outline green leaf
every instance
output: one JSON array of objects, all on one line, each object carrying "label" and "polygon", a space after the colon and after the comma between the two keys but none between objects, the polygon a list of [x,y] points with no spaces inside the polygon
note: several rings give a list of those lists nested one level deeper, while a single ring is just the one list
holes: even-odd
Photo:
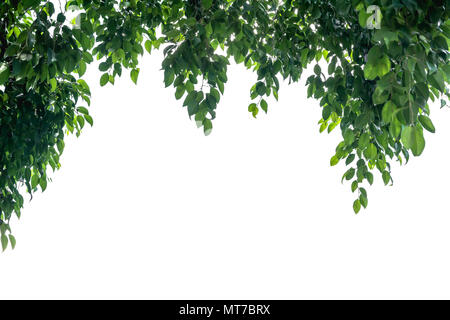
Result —
[{"label": "green leaf", "polygon": [[63,13],[59,13],[57,17],[57,21],[60,23],[64,23],[66,19],[65,15]]},{"label": "green leaf", "polygon": [[356,215],[357,214],[358,214],[361,208],[361,203],[359,199],[358,199],[354,201],[353,205],[353,209]]},{"label": "green leaf", "polygon": [[8,239],[6,235],[4,233],[3,235],[2,233],[1,238],[2,251],[5,251],[8,245]]},{"label": "green leaf", "polygon": [[352,130],[348,129],[343,133],[345,144],[349,146],[352,145],[355,140],[355,135]]},{"label": "green leaf", "polygon": [[205,9],[209,9],[212,6],[213,0],[201,0],[202,4]]},{"label": "green leaf", "polygon": [[104,72],[108,70],[110,67],[112,65],[106,62],[103,62],[99,64],[99,71]]},{"label": "green leaf", "polygon": [[259,110],[256,104],[255,103],[251,103],[248,108],[248,110],[251,114],[252,112],[253,117],[256,118],[256,117],[259,112]]},{"label": "green leaf", "polygon": [[57,148],[60,154],[63,152],[65,145],[64,141],[61,139],[59,140],[58,140],[57,144]]},{"label": "green leaf", "polygon": [[134,83],[137,84],[139,74],[140,70],[141,69],[137,68],[132,70],[131,69],[130,76],[131,78]]},{"label": "green leaf", "polygon": [[368,203],[368,199],[366,195],[361,194],[359,200],[360,198],[360,201],[361,205],[365,208],[367,208]]},{"label": "green leaf", "polygon": [[262,95],[266,94],[266,88],[263,82],[257,82],[255,89],[256,87],[256,92],[259,94],[257,95],[264,96]]},{"label": "green leaf", "polygon": [[16,244],[16,240],[14,236],[10,234],[9,235],[8,234],[9,240],[11,244],[12,249],[15,249]]},{"label": "green leaf", "polygon": [[211,43],[212,48],[215,50],[217,49],[219,45],[219,41],[216,39],[214,39]]},{"label": "green leaf", "polygon": [[82,115],[78,115],[76,119],[77,119],[78,124],[79,124],[81,130],[83,128],[85,124],[85,120],[83,116]]},{"label": "green leaf", "polygon": [[351,164],[354,160],[356,156],[354,155],[356,154],[350,154],[347,158],[345,164],[347,165]]},{"label": "green leaf", "polygon": [[314,68],[314,73],[318,76],[322,75],[321,74],[321,68],[317,63]]},{"label": "green leaf", "polygon": [[354,168],[349,168],[351,169],[348,169],[345,173],[343,177],[344,178],[347,180],[351,180],[354,176],[356,171],[355,170]]},{"label": "green leaf", "polygon": [[402,126],[398,119],[394,116],[392,121],[389,127],[389,131],[394,138],[396,138],[400,135],[402,128]]},{"label": "green leaf", "polygon": [[109,77],[108,73],[105,73],[101,76],[100,81],[100,86],[102,86],[102,87],[106,85],[109,81]]},{"label": "green leaf", "polygon": [[89,115],[85,114],[84,117],[87,122],[92,126],[93,126],[93,118]]},{"label": "green leaf", "polygon": [[335,57],[334,56],[331,62],[328,66],[328,74],[330,75],[334,73],[336,69],[337,58]]},{"label": "green leaf", "polygon": [[37,174],[33,174],[35,175],[32,175],[31,180],[31,186],[33,189],[36,188],[39,183],[40,178],[39,177]]},{"label": "green leaf", "polygon": [[356,180],[352,182],[351,189],[352,192],[355,192],[358,187],[358,181]]},{"label": "green leaf", "polygon": [[440,92],[445,93],[445,82],[443,74],[444,73],[440,70],[439,70],[428,76],[428,80],[431,85],[440,91]]},{"label": "green leaf", "polygon": [[364,156],[369,160],[375,160],[377,156],[377,150],[376,146],[372,143],[370,143],[367,148],[366,148],[364,152]]},{"label": "green leaf", "polygon": [[54,92],[57,88],[57,82],[55,78],[53,78],[49,80],[51,87],[50,92]]},{"label": "green leaf", "polygon": [[41,177],[40,181],[39,182],[40,188],[41,186],[42,191],[45,191],[47,187],[47,181],[46,177]]},{"label": "green leaf", "polygon": [[421,127],[417,126],[410,126],[403,128],[401,135],[401,140],[404,145],[406,148],[411,150],[414,156],[419,156],[423,151],[425,147],[425,141],[423,135],[423,131]]},{"label": "green leaf", "polygon": [[4,63],[0,64],[0,85],[1,85],[5,84],[8,80],[9,78],[10,72],[8,64]]},{"label": "green leaf", "polygon": [[372,97],[373,103],[376,105],[385,103],[389,97],[389,92],[382,89],[383,88],[377,87],[374,92],[373,96]]},{"label": "green leaf", "polygon": [[208,23],[205,27],[206,33],[207,31],[207,36],[209,37],[213,32],[213,31],[211,23]]},{"label": "green leaf", "polygon": [[152,49],[152,41],[148,40],[145,42],[145,48],[148,53],[151,53]]},{"label": "green leaf", "polygon": [[370,16],[371,15],[367,13],[364,7],[359,10],[358,19],[359,23],[362,28],[367,28],[367,21]]},{"label": "green leaf", "polygon": [[182,98],[185,92],[185,88],[184,85],[181,85],[176,88],[175,97],[178,100]]},{"label": "green leaf", "polygon": [[393,102],[389,101],[383,106],[382,113],[382,120],[387,124],[391,122],[392,122],[395,112],[397,108],[395,104]]},{"label": "green leaf", "polygon": [[372,173],[370,172],[366,172],[364,175],[370,185],[372,185],[374,180],[374,177]]},{"label": "green leaf", "polygon": [[81,77],[85,74],[87,67],[85,62],[81,60],[79,62],[78,73],[80,78]]},{"label": "green leaf", "polygon": [[359,139],[358,146],[361,150],[366,149],[370,142],[370,138],[369,134],[365,133],[362,133]]},{"label": "green leaf", "polygon": [[383,171],[382,176],[383,181],[385,185],[388,185],[389,181],[390,183],[391,178],[390,173],[387,171]]},{"label": "green leaf", "polygon": [[435,127],[432,122],[430,118],[424,115],[419,115],[419,117],[418,118],[423,127],[428,131],[432,133],[435,133]]},{"label": "green leaf", "polygon": [[325,105],[322,110],[322,117],[324,121],[328,120],[331,115],[332,111],[332,107],[329,105]]},{"label": "green leaf", "polygon": [[399,33],[390,31],[384,28],[377,30],[373,36],[373,40],[376,41],[384,42],[388,47],[390,43],[390,42],[397,41],[398,41],[398,34]]},{"label": "green leaf", "polygon": [[196,100],[197,93],[196,91],[193,91],[189,92],[184,101],[183,106],[188,106],[194,104],[195,104]]},{"label": "green leaf", "polygon": [[391,64],[388,56],[377,46],[371,48],[368,54],[368,59],[364,69],[364,75],[366,79],[370,80],[374,80],[377,76],[381,78],[382,77],[389,72],[391,68]]},{"label": "green leaf", "polygon": [[206,137],[207,136],[212,132],[212,127],[213,129],[212,123],[210,119],[205,119],[203,122],[204,133]]},{"label": "green leaf", "polygon": [[38,5],[41,1],[39,0],[22,0],[23,9],[27,9],[34,6]]},{"label": "green leaf", "polygon": [[18,45],[14,44],[13,44],[9,46],[8,47],[5,52],[5,57],[10,57],[14,56],[19,52],[20,48]]},{"label": "green leaf", "polygon": [[337,165],[339,161],[339,160],[340,159],[335,156],[333,156],[330,160],[330,165],[333,166]]},{"label": "green leaf", "polygon": [[166,69],[165,68],[164,75],[164,79],[165,87],[167,87],[171,85],[173,83],[175,76],[174,70],[170,68]]},{"label": "green leaf", "polygon": [[83,107],[78,107],[77,109],[79,113],[85,114],[89,114],[89,112],[87,108]]},{"label": "green leaf", "polygon": [[268,105],[267,103],[263,98],[260,103],[260,105],[263,111],[266,113],[268,112]]}]

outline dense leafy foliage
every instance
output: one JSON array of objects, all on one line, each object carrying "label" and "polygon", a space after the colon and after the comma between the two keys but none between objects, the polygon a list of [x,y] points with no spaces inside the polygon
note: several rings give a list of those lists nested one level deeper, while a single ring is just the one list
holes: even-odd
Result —
[{"label": "dense leafy foliage", "polygon": [[[450,25],[448,18],[450,4],[449,0],[290,0],[286,1],[266,0],[73,0],[62,3],[36,0],[2,0],[0,10],[0,222],[2,247],[15,243],[9,224],[12,214],[19,215],[24,202],[22,189],[32,195],[38,188],[45,190],[47,183],[47,168],[58,169],[66,132],[79,134],[87,122],[93,124],[86,107],[90,102],[90,90],[83,77],[88,64],[99,59],[100,85],[114,84],[115,77],[127,72],[136,83],[140,72],[138,65],[139,56],[161,47],[165,55],[162,65],[165,85],[174,87],[175,96],[187,110],[188,114],[207,135],[211,132],[217,106],[224,92],[230,59],[257,72],[258,82],[249,85],[251,102],[247,109],[256,117],[261,110],[268,112],[268,96],[278,97],[280,79],[297,82],[308,65],[314,64],[314,73],[307,78],[307,94],[319,101],[322,109],[320,131],[330,131],[339,126],[343,138],[330,161],[332,166],[344,160],[348,168],[342,179],[351,181],[351,190],[357,194],[353,207],[356,214],[369,203],[363,183],[373,184],[373,171],[378,170],[385,184],[392,182],[390,161],[408,162],[409,154],[420,155],[425,148],[424,129],[434,133],[428,102],[448,97],[447,83],[449,79],[448,48]],[[370,28],[371,10],[375,4],[379,10],[380,28]]]}]

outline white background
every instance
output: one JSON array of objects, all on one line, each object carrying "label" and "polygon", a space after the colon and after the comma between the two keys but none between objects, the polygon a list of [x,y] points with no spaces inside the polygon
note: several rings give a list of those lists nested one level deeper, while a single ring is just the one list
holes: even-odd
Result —
[{"label": "white background", "polygon": [[450,213],[448,209],[450,173],[448,169],[450,128],[448,124],[449,110],[433,105],[432,116],[437,128],[436,135],[427,134],[427,146],[422,157],[412,159],[406,167],[393,167],[394,187],[384,187],[377,173],[374,187],[369,187],[369,207],[356,216],[352,210],[353,195],[349,183],[339,183],[345,166],[329,167],[329,160],[341,136],[338,128],[330,134],[318,132],[321,110],[315,99],[307,99],[304,84],[282,85],[279,102],[271,102],[268,115],[261,114],[254,120],[248,112],[249,90],[256,76],[242,67],[230,66],[228,83],[219,106],[212,134],[206,138],[189,118],[181,101],[175,101],[173,88],[163,89],[160,52],[142,60],[138,86],[133,85],[127,74],[111,86],[100,88],[98,82],[100,75],[93,64],[87,76],[93,95],[91,110],[95,123],[93,128],[86,128],[79,139],[72,137],[67,139],[61,170],[55,173],[45,193],[36,195],[31,202],[26,202],[21,221],[13,221],[12,227],[18,242],[16,249],[0,254],[1,287],[0,298],[64,298],[226,299],[407,298],[450,298]]}]

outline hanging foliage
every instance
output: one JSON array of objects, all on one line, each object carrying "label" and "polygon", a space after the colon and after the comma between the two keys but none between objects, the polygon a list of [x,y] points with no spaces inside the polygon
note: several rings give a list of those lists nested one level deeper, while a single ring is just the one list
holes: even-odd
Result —
[{"label": "hanging foliage", "polygon": [[[392,183],[390,161],[407,162],[411,154],[418,157],[425,148],[424,130],[435,133],[435,128],[430,118],[429,101],[440,100],[443,107],[449,94],[447,86],[449,78],[448,49],[450,31],[449,0],[295,0],[287,1],[265,0],[161,0],[75,0],[69,1],[3,0],[0,7],[0,223],[2,248],[16,244],[8,222],[14,213],[19,216],[24,203],[22,190],[32,194],[39,189],[46,190],[48,178],[47,171],[59,169],[65,133],[79,134],[85,125],[94,123],[88,112],[91,92],[83,77],[89,64],[99,59],[100,86],[113,85],[116,77],[126,72],[136,84],[141,71],[138,66],[140,56],[155,49],[163,48],[165,58],[162,62],[165,87],[173,87],[176,98],[207,136],[211,133],[216,111],[227,82],[227,66],[233,61],[257,73],[257,83],[249,84],[251,101],[247,108],[255,118],[260,111],[268,112],[268,96],[278,97],[280,79],[297,82],[308,65],[314,64],[314,73],[306,79],[308,96],[318,100],[322,109],[320,131],[330,131],[339,126],[343,138],[330,161],[331,166],[343,161],[349,167],[342,178],[351,182],[351,191],[355,193],[353,208],[356,213],[369,202],[362,182],[372,183],[377,170],[386,185]],[[321,68],[319,61],[326,62],[327,70]]]}]

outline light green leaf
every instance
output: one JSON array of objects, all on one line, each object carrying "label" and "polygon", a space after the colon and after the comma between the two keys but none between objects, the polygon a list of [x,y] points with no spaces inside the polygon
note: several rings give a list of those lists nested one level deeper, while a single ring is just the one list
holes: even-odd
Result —
[{"label": "light green leaf", "polygon": [[145,48],[148,53],[151,53],[152,49],[152,41],[148,40],[145,42]]},{"label": "light green leaf", "polygon": [[255,103],[251,103],[248,108],[248,111],[252,113],[253,117],[256,118],[256,117],[259,112],[259,110],[256,104]]},{"label": "light green leaf", "polygon": [[39,183],[40,178],[39,177],[37,174],[33,174],[35,175],[32,175],[31,180],[31,186],[33,189],[36,188]]},{"label": "light green leaf", "polygon": [[8,234],[9,240],[11,244],[12,249],[15,249],[16,244],[16,240],[14,236],[10,234],[9,235]]},{"label": "light green leaf", "polygon": [[402,126],[398,119],[394,116],[392,119],[392,121],[389,127],[389,131],[394,138],[396,138],[400,135],[402,128]]},{"label": "light green leaf", "polygon": [[357,214],[358,214],[361,208],[361,203],[359,199],[358,199],[354,201],[353,205],[353,209],[356,215]]},{"label": "light green leaf", "polygon": [[51,87],[50,92],[54,92],[57,88],[57,82],[55,78],[53,78],[49,80]]},{"label": "light green leaf", "polygon": [[140,70],[139,68],[135,68],[137,69],[133,69],[130,73],[130,76],[132,80],[136,85],[137,83]]},{"label": "light green leaf", "polygon": [[206,118],[205,120],[204,118],[203,124],[204,132],[205,136],[208,136],[212,131],[213,125],[212,127],[212,122],[211,120]]},{"label": "light green leaf", "polygon": [[375,160],[377,156],[377,150],[376,146],[372,143],[370,143],[364,152],[364,156],[369,160]]},{"label": "light green leaf", "polygon": [[417,126],[410,126],[403,128],[401,135],[401,140],[404,145],[406,148],[411,150],[414,156],[419,156],[423,151],[425,147],[425,141],[423,135],[423,131],[421,127]]},{"label": "light green leaf", "polygon": [[358,181],[356,180],[352,182],[351,189],[352,192],[355,192],[358,187]]},{"label": "light green leaf", "polygon": [[390,71],[391,67],[391,63],[388,56],[382,51],[380,47],[376,46],[371,48],[368,54],[367,62],[364,69],[364,74],[365,78],[369,80],[373,80],[377,78],[377,76],[381,78]]},{"label": "light green leaf", "polygon": [[330,165],[333,166],[337,165],[339,161],[339,160],[340,159],[335,156],[333,156],[330,160]]},{"label": "light green leaf", "polygon": [[41,186],[42,191],[45,191],[47,187],[47,181],[46,177],[41,177],[40,181],[39,182],[40,188]]},{"label": "light green leaf", "polygon": [[370,135],[366,133],[363,133],[359,138],[358,147],[362,150],[366,148],[369,145],[370,141]]},{"label": "light green leaf", "polygon": [[383,181],[385,185],[387,185],[391,179],[390,173],[387,171],[383,171],[382,176]]},{"label": "light green leaf", "polygon": [[6,235],[4,233],[3,235],[2,233],[1,238],[2,251],[5,251],[7,247],[8,243],[8,239]]},{"label": "light green leaf", "polygon": [[373,95],[372,98],[374,104],[377,105],[385,103],[389,97],[389,92],[384,90],[380,87],[378,86],[375,90]]},{"label": "light green leaf", "polygon": [[387,124],[392,122],[397,108],[395,104],[393,102],[389,101],[384,105],[384,106],[382,110],[382,120]]},{"label": "light green leaf", "polygon": [[86,63],[82,60],[80,60],[79,63],[78,71],[79,77],[82,77],[85,73],[87,68]]},{"label": "light green leaf", "polygon": [[371,15],[367,13],[364,7],[359,10],[358,19],[359,23],[362,28],[367,28],[367,21],[370,16]]},{"label": "light green leaf", "polygon": [[352,130],[348,129],[343,133],[345,144],[349,146],[353,143],[355,139],[355,135]]}]

